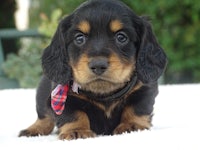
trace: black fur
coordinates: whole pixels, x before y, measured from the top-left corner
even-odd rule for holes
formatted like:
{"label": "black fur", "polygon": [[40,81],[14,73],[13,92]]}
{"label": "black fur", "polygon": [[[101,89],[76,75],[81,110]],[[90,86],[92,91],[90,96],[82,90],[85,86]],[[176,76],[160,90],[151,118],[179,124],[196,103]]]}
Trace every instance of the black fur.
{"label": "black fur", "polygon": [[[59,128],[68,123],[77,121],[76,113],[79,111],[86,113],[90,123],[91,130],[96,134],[112,134],[121,121],[122,114],[126,107],[130,105],[134,112],[138,117],[147,116],[151,117],[156,96],[158,93],[158,88],[157,81],[163,72],[165,68],[167,61],[166,55],[158,43],[149,22],[143,17],[139,17],[128,7],[119,1],[111,0],[92,0],[83,4],[70,15],[64,18],[60,23],[50,45],[44,50],[42,57],[42,65],[44,72],[43,76],[37,91],[37,108],[38,118],[42,120],[44,118],[48,115],[53,116],[55,123]],[[76,94],[70,91],[66,102],[64,112],[60,115],[56,115],[51,109],[50,103],[51,99],[50,94],[57,84],[61,84],[72,83],[74,79],[74,74],[72,69],[83,55],[87,55],[90,58],[94,59],[101,57],[108,59],[113,53],[119,57],[122,64],[131,64],[135,59],[136,65],[132,64],[135,68],[131,74],[133,76],[138,80],[134,87],[119,97],[108,101],[102,99],[107,96],[111,96],[121,90],[121,88],[114,90],[109,93],[102,94],[93,93],[93,91],[89,91],[82,89],[80,93]],[[128,39],[127,43],[123,44],[115,42],[112,38],[115,34],[108,30],[109,26],[108,24],[112,19],[117,19],[123,22],[124,27],[123,32],[127,33]],[[76,25],[83,20],[87,20],[92,28],[89,35],[86,36],[87,43],[82,46],[77,46],[74,42],[74,37],[77,32]],[[105,110],[98,106],[101,105],[107,109],[116,103],[117,104],[110,113],[107,117]],[[94,94],[92,98],[86,93],[90,93]],[[138,126],[134,127],[130,130],[136,130]],[[78,133],[76,133],[76,136],[72,138],[77,138]],[[138,89],[134,90],[137,85]],[[140,82],[142,86],[138,86]],[[127,85],[126,83],[122,88]],[[129,82],[128,80],[124,82]],[[21,136],[25,134],[20,134]]]}
{"label": "black fur", "polygon": [[152,83],[156,82],[163,72],[166,65],[166,56],[162,49],[158,43],[152,31],[151,26],[147,21],[142,18],[140,19],[143,19],[143,26],[144,24],[143,31],[143,35],[141,39],[140,47],[137,58],[137,68],[138,78],[144,83]]}
{"label": "black fur", "polygon": [[61,21],[53,38],[50,44],[44,51],[42,57],[42,66],[44,73],[51,81],[62,84],[66,84],[71,78],[71,69],[68,63],[69,61],[68,55],[67,52],[67,47],[65,39],[65,36],[67,31],[70,27],[71,26],[71,22],[72,16],[69,16],[67,17]]}

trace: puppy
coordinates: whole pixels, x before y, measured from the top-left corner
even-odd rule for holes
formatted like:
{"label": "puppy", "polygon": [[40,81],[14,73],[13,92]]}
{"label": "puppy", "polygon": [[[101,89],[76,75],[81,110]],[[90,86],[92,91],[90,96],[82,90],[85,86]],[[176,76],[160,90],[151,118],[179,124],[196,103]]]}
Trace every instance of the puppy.
{"label": "puppy", "polygon": [[150,23],[143,17],[137,16],[133,11],[120,1],[110,0],[92,0],[84,3],[71,14],[63,19],[59,24],[56,32],[50,44],[44,51],[42,58],[42,65],[44,74],[37,90],[36,101],[36,106],[38,117],[35,123],[26,129],[21,131],[19,136],[28,136],[47,135],[51,133],[55,125],[58,127],[59,139],[65,139],[69,140],[73,139],[82,138],[94,137],[98,135],[111,135],[140,130],[149,129],[151,126],[152,115],[155,98],[158,93],[158,87],[157,80],[161,75],[165,68],[167,60],[165,53],[158,43],[155,36],[152,31]]}

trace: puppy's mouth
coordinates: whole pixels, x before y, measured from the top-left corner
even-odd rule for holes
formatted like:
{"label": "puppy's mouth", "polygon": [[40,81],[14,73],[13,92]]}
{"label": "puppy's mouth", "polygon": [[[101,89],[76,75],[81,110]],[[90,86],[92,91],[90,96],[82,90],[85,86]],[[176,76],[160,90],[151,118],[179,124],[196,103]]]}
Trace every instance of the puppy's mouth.
{"label": "puppy's mouth", "polygon": [[86,83],[82,84],[81,85],[81,89],[87,91],[100,95],[106,95],[113,92],[113,91],[117,91],[116,90],[121,88],[125,86],[127,82],[121,83],[116,83],[114,82],[110,79],[103,77],[99,76],[101,77],[97,77],[93,78]]}
{"label": "puppy's mouth", "polygon": [[100,82],[98,83],[105,82],[106,82],[114,84],[118,84],[119,83],[115,83],[117,82],[110,77],[105,76],[101,75],[103,76],[94,76],[96,75],[92,76],[94,75],[90,76],[90,78],[87,82],[86,84],[94,82]]}
{"label": "puppy's mouth", "polygon": [[107,81],[101,79],[97,79],[93,81],[88,83],[82,88],[81,88],[80,92],[86,95],[90,98],[94,100],[103,101],[111,101],[119,99],[123,97],[132,90],[135,85],[136,85],[137,81],[137,76],[133,76],[130,80],[130,81],[123,83],[115,83]]}

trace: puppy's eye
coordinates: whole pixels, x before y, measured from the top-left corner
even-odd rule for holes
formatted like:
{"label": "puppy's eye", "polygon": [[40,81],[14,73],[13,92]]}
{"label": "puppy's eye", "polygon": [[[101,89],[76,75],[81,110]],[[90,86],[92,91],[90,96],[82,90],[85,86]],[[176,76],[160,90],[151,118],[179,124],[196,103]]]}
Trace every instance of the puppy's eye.
{"label": "puppy's eye", "polygon": [[85,44],[86,40],[86,36],[85,35],[81,33],[78,33],[75,35],[74,42],[77,46],[83,46],[81,45]]}
{"label": "puppy's eye", "polygon": [[116,42],[119,44],[123,44],[121,45],[127,44],[129,39],[126,33],[121,31],[119,32],[117,32],[115,36]]}

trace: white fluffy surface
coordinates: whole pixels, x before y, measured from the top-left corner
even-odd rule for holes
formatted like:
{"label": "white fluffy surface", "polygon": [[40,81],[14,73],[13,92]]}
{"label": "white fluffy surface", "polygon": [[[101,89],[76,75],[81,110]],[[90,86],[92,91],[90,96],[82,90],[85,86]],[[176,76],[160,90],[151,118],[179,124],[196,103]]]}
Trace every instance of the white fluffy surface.
{"label": "white fluffy surface", "polygon": [[35,121],[37,117],[35,109],[35,89],[30,89],[4,90],[0,90],[0,146],[0,150],[15,149],[49,149],[66,149],[70,150],[81,149],[96,149],[105,150],[110,149],[114,150],[119,149],[142,150],[200,150],[200,84],[190,84],[188,85],[167,85],[159,87],[159,94],[156,99],[153,123],[153,127],[149,130],[127,133],[121,135],[111,136],[101,136],[94,138],[74,140],[72,141],[62,141],[58,140],[57,135],[53,132],[50,136],[30,137],[31,138],[23,137],[19,138],[17,137],[20,130],[26,128]]}

